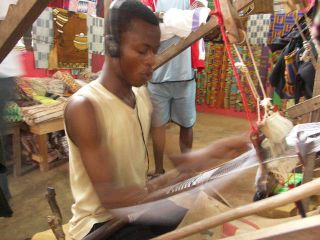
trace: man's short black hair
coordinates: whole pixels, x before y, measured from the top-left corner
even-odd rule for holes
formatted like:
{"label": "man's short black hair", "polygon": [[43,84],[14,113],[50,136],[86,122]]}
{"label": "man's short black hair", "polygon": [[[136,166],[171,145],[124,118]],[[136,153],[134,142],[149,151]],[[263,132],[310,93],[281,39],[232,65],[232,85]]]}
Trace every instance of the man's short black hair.
{"label": "man's short black hair", "polygon": [[114,7],[109,10],[109,17],[106,18],[105,25],[106,34],[111,34],[118,43],[120,43],[120,36],[125,32],[129,31],[132,26],[133,19],[140,19],[152,25],[159,26],[159,22],[157,18],[153,12],[146,6],[137,0],[126,0],[121,4],[119,8]]}

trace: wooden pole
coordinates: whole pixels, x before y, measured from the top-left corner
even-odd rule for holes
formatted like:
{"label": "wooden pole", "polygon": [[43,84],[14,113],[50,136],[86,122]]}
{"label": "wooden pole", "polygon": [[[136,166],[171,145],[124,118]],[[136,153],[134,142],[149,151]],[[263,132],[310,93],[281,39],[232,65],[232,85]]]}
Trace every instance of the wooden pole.
{"label": "wooden pole", "polygon": [[236,219],[258,213],[264,211],[279,207],[283,205],[297,201],[315,194],[319,193],[320,189],[320,179],[317,179],[305,184],[304,184],[285,193],[280,194],[276,196],[272,197],[253,203],[242,206],[225,212],[219,215],[208,218],[185,227],[168,233],[153,239],[158,240],[180,239],[217,226],[226,222],[229,222]]}
{"label": "wooden pole", "polygon": [[33,23],[47,6],[49,1],[50,0],[19,0],[16,5],[10,5],[9,9],[5,19],[0,22],[0,64],[7,55],[13,48],[26,31],[31,27]]}

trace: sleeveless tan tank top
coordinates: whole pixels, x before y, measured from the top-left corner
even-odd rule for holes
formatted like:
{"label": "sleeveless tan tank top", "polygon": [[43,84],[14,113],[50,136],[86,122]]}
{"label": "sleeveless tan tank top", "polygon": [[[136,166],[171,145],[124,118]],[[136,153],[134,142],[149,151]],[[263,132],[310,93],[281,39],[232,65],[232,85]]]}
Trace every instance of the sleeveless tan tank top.
{"label": "sleeveless tan tank top", "polygon": [[[75,95],[80,95],[89,99],[95,108],[95,112],[100,122],[103,141],[112,161],[114,177],[113,181],[118,187],[135,186],[139,186],[144,187],[146,180],[146,169],[145,167],[146,151],[142,136],[144,135],[146,143],[149,135],[152,107],[146,87],[133,88],[136,98],[136,105],[134,109],[127,105],[116,96],[110,92],[97,81],[94,81],[79,90]],[[102,205],[95,191],[81,159],[81,156],[78,148],[67,135],[69,147],[70,183],[72,192],[75,202],[72,207],[73,216],[69,223],[69,230],[70,234],[73,239],[81,239],[88,234],[90,230],[95,223],[103,222],[112,218],[108,212]],[[143,135],[141,131],[140,122],[143,130]]]}

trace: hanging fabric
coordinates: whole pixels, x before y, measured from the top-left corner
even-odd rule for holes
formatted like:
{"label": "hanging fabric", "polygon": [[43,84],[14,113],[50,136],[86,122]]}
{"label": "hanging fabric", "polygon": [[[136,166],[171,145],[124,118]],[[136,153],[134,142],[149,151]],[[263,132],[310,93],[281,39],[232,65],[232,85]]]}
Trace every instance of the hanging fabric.
{"label": "hanging fabric", "polygon": [[50,8],[46,8],[34,23],[32,27],[33,43],[34,54],[35,62],[35,67],[38,68],[43,68],[47,69],[49,66],[48,60],[51,47],[53,46],[53,22],[52,9]]}
{"label": "hanging fabric", "polygon": [[93,54],[104,55],[104,20],[105,19],[97,17],[89,16],[87,18],[88,38],[88,42],[89,62],[89,68],[92,69],[92,56]]}
{"label": "hanging fabric", "polygon": [[59,8],[68,9],[69,5],[69,0],[50,0],[49,4],[48,2],[48,7],[55,8]]}
{"label": "hanging fabric", "polygon": [[[53,51],[57,51],[52,55],[56,56],[58,68],[86,68],[88,65],[88,51],[87,28],[87,20],[85,14],[79,13],[69,12],[63,9],[53,9],[54,21],[54,37],[55,41]],[[49,68],[56,67],[51,65],[51,67],[49,63]]]}
{"label": "hanging fabric", "polygon": [[93,16],[96,16],[97,0],[69,0],[69,6],[68,10],[71,11],[80,13],[86,13]]}
{"label": "hanging fabric", "polygon": [[295,17],[299,18],[303,16],[303,13],[299,13],[298,16],[295,16],[296,13],[292,13],[288,14],[275,14],[271,16],[270,23],[270,30],[268,36],[268,44],[272,44],[273,39],[278,38],[280,38],[289,34],[292,28],[295,24]]}
{"label": "hanging fabric", "polygon": [[247,33],[248,39],[250,44],[255,45],[267,45],[268,35],[270,26],[270,22],[271,14],[260,14],[258,15],[250,15],[248,20],[247,23]]}

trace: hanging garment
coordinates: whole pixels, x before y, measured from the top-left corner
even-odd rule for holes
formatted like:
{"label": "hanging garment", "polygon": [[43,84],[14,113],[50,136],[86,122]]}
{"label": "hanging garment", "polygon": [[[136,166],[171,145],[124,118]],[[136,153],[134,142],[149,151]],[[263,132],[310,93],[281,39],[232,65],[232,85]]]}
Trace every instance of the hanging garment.
{"label": "hanging garment", "polygon": [[292,99],[295,93],[296,77],[298,71],[297,66],[296,60],[297,56],[297,51],[296,49],[284,56],[285,66],[285,83],[284,92]]}
{"label": "hanging garment", "polygon": [[247,24],[247,34],[250,44],[255,45],[267,45],[268,35],[270,26],[270,22],[271,14],[260,14],[258,15],[250,15]]}
{"label": "hanging garment", "polygon": [[298,71],[296,78],[295,93],[295,104],[299,103],[300,98],[303,97],[306,99],[309,99],[313,97],[313,90],[315,75],[315,70],[311,62],[306,62],[308,63],[303,63],[299,66]]}
{"label": "hanging garment", "polygon": [[286,68],[285,61],[285,56],[292,52],[296,49],[301,47],[302,43],[302,41],[299,35],[299,33],[295,32],[293,33],[295,33],[288,45],[286,46],[280,55],[276,64],[274,65],[273,70],[271,74],[269,79],[271,86],[275,88],[275,90],[279,96],[283,99],[293,98],[293,96],[287,92],[285,91],[286,81],[285,72]]}
{"label": "hanging garment", "polygon": [[87,13],[88,14],[94,16],[96,16],[96,14],[97,0],[70,0],[69,5],[68,11],[69,10],[75,12]]}
{"label": "hanging garment", "polygon": [[43,68],[47,69],[49,65],[48,61],[50,50],[53,45],[53,22],[52,9],[50,8],[46,8],[34,23],[32,27],[32,31],[34,42],[33,40],[34,45],[33,50],[34,48],[35,67],[38,68]]}
{"label": "hanging garment", "polygon": [[89,62],[89,68],[92,69],[92,55],[95,54],[104,55],[104,20],[103,18],[88,16],[87,18],[88,38],[88,42]]}
{"label": "hanging garment", "polygon": [[[61,9],[53,9],[54,20],[54,38],[55,40],[54,47],[51,51],[51,55],[57,58],[51,57],[57,61],[57,68],[86,68],[88,65],[88,51],[87,28],[86,15],[81,13],[68,12],[68,11]],[[50,62],[49,67],[52,68],[56,67],[54,63]]]}
{"label": "hanging garment", "polygon": [[104,18],[104,0],[97,0],[96,12],[96,16],[99,17]]}

